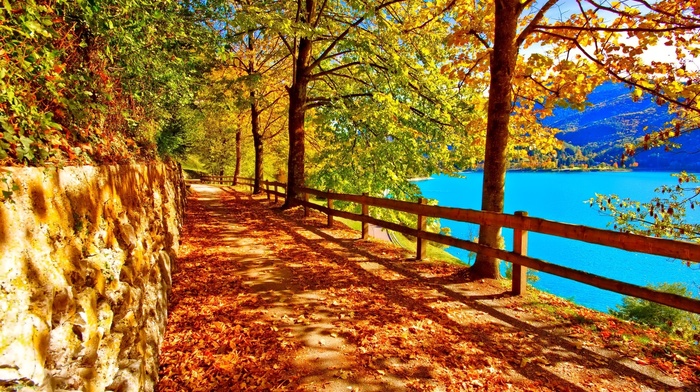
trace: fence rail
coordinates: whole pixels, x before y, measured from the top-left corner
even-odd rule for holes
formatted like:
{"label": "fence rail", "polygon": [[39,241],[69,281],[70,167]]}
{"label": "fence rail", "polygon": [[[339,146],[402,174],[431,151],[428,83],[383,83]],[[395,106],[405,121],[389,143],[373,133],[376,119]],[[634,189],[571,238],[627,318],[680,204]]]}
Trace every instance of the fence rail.
{"label": "fence rail", "polygon": [[[510,214],[428,205],[422,200],[410,202],[360,195],[344,194],[301,187],[295,190],[302,198],[298,203],[304,206],[306,216],[309,208],[321,211],[328,216],[328,225],[332,225],[334,216],[362,222],[362,238],[367,238],[369,223],[417,238],[416,258],[420,260],[425,255],[426,241],[432,241],[497,258],[513,264],[513,293],[522,295],[526,286],[526,269],[530,268],[604,289],[700,314],[700,300],[663,292],[574,269],[527,256],[527,239],[529,231],[635,252],[679,259],[692,262],[700,262],[700,244],[656,238],[552,221],[528,216],[526,212]],[[425,217],[441,218],[476,224],[512,228],[514,232],[514,247],[512,251],[497,249],[466,240],[426,231]],[[418,226],[413,228],[371,217],[369,213],[369,206],[389,209],[417,215]],[[285,197],[286,184],[272,181],[262,181],[269,200],[272,194],[277,202],[278,197]],[[361,206],[361,214],[333,209],[334,200],[356,203]],[[318,205],[308,201],[308,195],[326,198],[327,206]],[[252,186],[254,181],[248,178],[240,178],[241,183]]]}

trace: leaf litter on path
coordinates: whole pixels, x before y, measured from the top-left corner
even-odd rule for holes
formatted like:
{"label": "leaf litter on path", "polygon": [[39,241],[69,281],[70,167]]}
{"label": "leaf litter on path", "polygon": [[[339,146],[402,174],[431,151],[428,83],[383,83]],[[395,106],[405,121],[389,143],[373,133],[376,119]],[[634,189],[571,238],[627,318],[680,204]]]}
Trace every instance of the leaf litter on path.
{"label": "leaf litter on path", "polygon": [[189,201],[180,255],[174,275],[167,328],[161,350],[158,391],[350,391],[614,391],[697,390],[700,358],[679,342],[640,345],[629,337],[647,330],[571,304],[548,294],[513,298],[499,281],[468,281],[459,267],[438,262],[416,262],[406,251],[385,242],[359,239],[358,233],[338,223],[327,229],[325,215],[315,212],[305,219],[300,208],[283,211],[262,196],[253,196],[232,189],[196,185]]}

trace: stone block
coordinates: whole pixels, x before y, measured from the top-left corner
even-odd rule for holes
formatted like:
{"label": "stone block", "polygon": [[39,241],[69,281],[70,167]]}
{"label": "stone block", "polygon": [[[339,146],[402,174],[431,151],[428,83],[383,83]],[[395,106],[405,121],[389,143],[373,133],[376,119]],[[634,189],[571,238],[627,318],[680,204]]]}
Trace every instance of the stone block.
{"label": "stone block", "polygon": [[35,168],[0,168],[0,173],[19,186],[11,201],[0,202],[0,385],[16,390],[69,391],[152,391],[157,380],[157,355],[166,321],[168,296],[182,221],[182,180],[177,167],[155,164],[97,167]]}

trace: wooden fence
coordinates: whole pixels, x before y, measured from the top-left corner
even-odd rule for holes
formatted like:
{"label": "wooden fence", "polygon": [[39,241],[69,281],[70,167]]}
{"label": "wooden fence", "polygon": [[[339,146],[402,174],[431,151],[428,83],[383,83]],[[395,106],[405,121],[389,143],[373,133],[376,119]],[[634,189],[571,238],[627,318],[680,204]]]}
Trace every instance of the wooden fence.
{"label": "wooden fence", "polygon": [[204,183],[215,184],[232,185],[234,180],[235,176],[230,176],[208,175],[203,175],[200,179],[200,181]]}
{"label": "wooden fence", "polygon": [[[700,300],[662,292],[559,265],[527,256],[527,242],[528,232],[535,232],[635,252],[673,258],[693,262],[700,262],[700,244],[650,237],[552,221],[528,216],[526,212],[511,214],[426,205],[424,200],[409,202],[375,197],[327,192],[302,187],[297,189],[297,193],[303,199],[298,201],[305,209],[308,216],[308,208],[319,210],[328,216],[328,225],[332,225],[334,216],[362,222],[362,239],[368,236],[368,224],[372,224],[417,238],[416,258],[420,260],[425,256],[426,241],[431,241],[498,258],[513,264],[512,284],[514,293],[518,295],[524,293],[526,286],[526,269],[530,268],[604,289],[700,314]],[[470,241],[426,231],[426,217],[446,219],[476,224],[512,228],[514,232],[513,251],[492,248]],[[417,215],[417,228],[412,228],[371,217],[369,213],[369,206],[395,210]],[[271,193],[276,198],[285,196],[286,184],[278,182],[262,181],[269,200]],[[359,214],[333,209],[334,200],[356,203],[361,206]],[[309,194],[328,200],[325,207],[308,201]],[[252,184],[251,179],[241,179],[247,184]]]}

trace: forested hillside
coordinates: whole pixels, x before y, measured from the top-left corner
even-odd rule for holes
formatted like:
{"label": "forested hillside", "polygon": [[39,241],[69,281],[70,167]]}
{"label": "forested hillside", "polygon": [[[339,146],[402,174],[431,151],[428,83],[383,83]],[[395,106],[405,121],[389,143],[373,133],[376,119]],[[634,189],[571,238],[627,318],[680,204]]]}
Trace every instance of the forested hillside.
{"label": "forested hillside", "polygon": [[[653,98],[647,95],[636,101],[632,97],[630,88],[624,84],[608,82],[595,89],[588,97],[589,105],[583,110],[562,107],[553,109],[553,115],[544,119],[543,124],[563,130],[556,137],[566,143],[558,153],[558,162],[560,166],[587,164],[589,166],[596,166],[604,163],[609,165],[620,164],[627,144],[633,144],[650,132],[661,128],[676,116],[668,112],[668,105],[658,105]],[[670,140],[674,143],[679,144],[678,148],[657,147],[648,150],[638,149],[633,156],[625,156],[624,165],[644,170],[684,170],[695,171],[700,169],[700,162],[692,157],[700,151],[700,139],[697,134],[690,133]]]}

